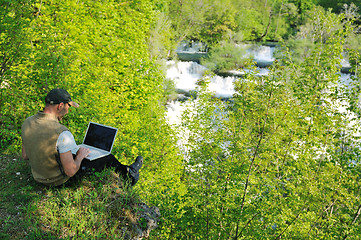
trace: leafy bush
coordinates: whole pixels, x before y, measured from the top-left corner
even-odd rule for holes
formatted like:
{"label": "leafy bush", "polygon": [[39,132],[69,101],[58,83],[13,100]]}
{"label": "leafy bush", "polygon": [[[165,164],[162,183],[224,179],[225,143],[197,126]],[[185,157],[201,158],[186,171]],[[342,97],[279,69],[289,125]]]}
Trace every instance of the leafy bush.
{"label": "leafy bush", "polygon": [[205,66],[209,69],[216,72],[220,72],[224,71],[237,69],[241,68],[245,65],[246,61],[246,50],[240,46],[230,42],[222,41],[220,44],[210,50],[208,56],[201,60],[201,64]]}

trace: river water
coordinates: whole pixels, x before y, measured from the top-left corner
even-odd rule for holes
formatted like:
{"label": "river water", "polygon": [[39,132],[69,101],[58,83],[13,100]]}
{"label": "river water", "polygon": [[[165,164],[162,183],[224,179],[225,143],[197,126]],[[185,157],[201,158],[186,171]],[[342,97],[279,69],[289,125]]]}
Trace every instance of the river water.
{"label": "river water", "polygon": [[[166,77],[174,82],[178,92],[185,94],[196,90],[198,80],[204,76],[204,72],[208,69],[195,61],[169,61],[166,63],[167,67]],[[209,90],[215,93],[215,97],[222,98],[231,98],[234,93],[235,93],[233,84],[240,74],[241,75],[248,70],[234,70],[229,72],[230,76],[224,77],[216,75],[210,78]],[[259,66],[266,66],[270,64],[275,60],[274,55],[275,47],[263,46],[259,46],[258,48],[254,48],[247,53],[253,56],[254,61],[258,63]],[[181,102],[175,101],[168,104],[168,118],[175,119],[176,115],[180,115],[183,108]],[[349,86],[350,82],[350,74],[340,72],[340,84],[343,85]],[[267,75],[269,71],[266,67],[258,67],[256,70],[258,75]],[[349,64],[348,61],[343,60],[342,65],[348,68]]]}
{"label": "river water", "polygon": [[[174,82],[177,91],[183,95],[196,90],[198,80],[203,77],[204,74],[207,69],[199,63],[191,61],[168,61],[166,77]],[[215,75],[210,77],[209,91],[214,92],[215,97],[222,98],[231,98],[235,92],[233,84],[235,80],[247,70],[237,71],[239,70],[229,71],[231,76],[224,77]],[[186,108],[190,108],[190,103],[186,101],[173,101],[168,104],[168,108],[166,116],[168,123],[173,126],[177,126],[177,130],[180,137],[180,145],[183,145],[182,142],[186,141],[187,129],[180,130],[179,125],[181,122],[181,114]],[[259,66],[265,66],[270,64],[275,60],[273,55],[274,51],[274,47],[262,46],[254,49],[250,53]],[[339,112],[347,113],[346,116],[346,121],[351,122],[344,129],[348,129],[360,124],[360,122],[355,114],[347,110],[348,102],[342,101],[333,102],[333,107],[337,108]],[[351,75],[348,73],[340,73],[339,84],[350,88],[350,80]],[[256,71],[258,75],[267,75],[269,72],[266,67],[258,67]],[[341,65],[349,68],[349,63],[344,60]],[[352,132],[353,135],[361,136],[359,132]]]}

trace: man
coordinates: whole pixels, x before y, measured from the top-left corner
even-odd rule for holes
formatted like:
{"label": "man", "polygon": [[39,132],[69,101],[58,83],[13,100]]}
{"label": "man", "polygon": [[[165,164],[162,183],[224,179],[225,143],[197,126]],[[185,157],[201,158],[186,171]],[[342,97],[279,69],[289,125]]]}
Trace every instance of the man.
{"label": "man", "polygon": [[45,99],[45,107],[43,111],[39,111],[36,115],[30,117],[25,120],[22,126],[22,155],[23,159],[29,159],[32,175],[36,181],[46,185],[55,186],[59,186],[69,181],[67,180],[81,177],[87,173],[95,171],[101,171],[106,167],[114,167],[116,172],[122,175],[125,179],[130,179],[132,186],[139,180],[139,170],[142,166],[143,160],[142,156],[137,157],[134,163],[129,166],[123,165],[111,154],[105,157],[96,160],[90,161],[86,158],[91,150],[86,148],[80,147],[75,156],[70,151],[75,148],[76,144],[73,136],[69,130],[63,125],[59,123],[68,112],[70,107],[79,107],[79,105],[72,100],[70,95],[65,89],[53,89],[47,95]]}

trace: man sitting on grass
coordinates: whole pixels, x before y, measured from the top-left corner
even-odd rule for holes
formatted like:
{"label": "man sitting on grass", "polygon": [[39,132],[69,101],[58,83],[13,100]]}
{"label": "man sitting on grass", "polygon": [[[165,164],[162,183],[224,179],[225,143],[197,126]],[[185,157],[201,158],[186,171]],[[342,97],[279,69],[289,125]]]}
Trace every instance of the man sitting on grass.
{"label": "man sitting on grass", "polygon": [[143,160],[142,156],[137,157],[134,163],[129,166],[123,165],[111,154],[96,160],[90,161],[86,158],[89,153],[89,149],[80,147],[75,156],[70,151],[75,148],[76,144],[72,133],[63,125],[59,123],[68,112],[70,107],[79,107],[79,105],[72,100],[70,95],[65,89],[53,89],[47,95],[45,99],[45,107],[43,111],[39,111],[36,115],[30,117],[25,120],[22,126],[22,156],[25,160],[29,159],[32,175],[36,181],[46,185],[54,186],[58,186],[75,179],[79,179],[87,173],[101,171],[106,167],[113,167],[117,173],[124,177],[125,180],[130,180],[132,186],[139,180],[139,171],[142,166]]}

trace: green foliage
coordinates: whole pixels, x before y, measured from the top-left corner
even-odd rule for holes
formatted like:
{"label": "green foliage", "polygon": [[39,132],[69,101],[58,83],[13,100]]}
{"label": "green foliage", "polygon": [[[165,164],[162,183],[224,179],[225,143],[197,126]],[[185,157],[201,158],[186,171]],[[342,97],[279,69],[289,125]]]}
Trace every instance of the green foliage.
{"label": "green foliage", "polygon": [[266,33],[268,24],[270,24],[271,18],[271,8],[266,1],[244,1],[240,2],[234,6],[237,9],[241,9],[241,11],[235,13],[236,15],[237,28],[237,32],[241,32],[243,36],[243,41],[247,41],[262,40],[262,35]]}
{"label": "green foliage", "polygon": [[209,1],[207,8],[211,10],[206,12],[205,21],[201,29],[199,29],[200,33],[200,40],[212,44],[216,44],[223,40],[228,40],[231,36],[237,26],[236,13],[236,9],[234,9],[233,2],[228,0],[229,1]]}
{"label": "green foliage", "polygon": [[[32,18],[33,10],[31,7],[31,1],[1,1],[0,4],[1,17],[0,22],[0,56],[1,60],[0,77],[0,146],[4,147],[13,142],[15,145],[19,145],[16,130],[19,126],[25,117],[27,112],[32,110],[38,103],[33,103],[26,105],[22,104],[30,100],[34,101],[32,86],[35,82],[29,82],[27,78],[22,76],[25,73],[29,73],[29,69],[25,65],[30,63],[26,61],[26,57],[30,54],[29,45],[26,41],[27,37],[27,28]],[[22,89],[23,92],[8,90],[15,88]],[[15,77],[19,81],[14,81]],[[22,103],[17,106],[17,102]]]}
{"label": "green foliage", "polygon": [[298,8],[299,13],[302,15],[306,12],[311,9],[317,4],[319,0],[291,0],[288,2],[295,4]]}
{"label": "green foliage", "polygon": [[[105,4],[98,1],[63,1],[56,3],[49,1],[29,2],[29,9],[34,6],[37,12],[31,16],[24,27],[21,44],[26,47],[28,52],[24,51],[20,62],[9,67],[5,73],[8,79],[6,87],[1,88],[1,132],[3,148],[11,146],[18,150],[20,126],[25,118],[33,114],[43,106],[43,99],[48,90],[57,87],[65,87],[82,107],[71,110],[64,123],[73,131],[77,141],[81,141],[87,122],[91,120],[119,127],[119,132],[115,148],[122,155],[122,159],[132,158],[139,149],[132,149],[137,138],[134,134],[140,128],[148,124],[148,120],[142,117],[153,108],[162,109],[158,102],[162,100],[162,87],[163,79],[162,74],[154,63],[149,58],[147,46],[147,37],[155,16],[152,6],[148,1],[127,2],[119,4],[116,0]],[[11,14],[22,16],[22,12],[16,12],[17,5],[13,1],[10,5],[12,10]],[[3,55],[11,55],[4,46]],[[154,118],[162,118],[161,111],[156,110],[159,114]]]}
{"label": "green foliage", "polygon": [[[89,120],[119,128],[113,152],[124,165],[133,162],[136,155],[143,155],[145,162],[142,171],[139,192],[148,201],[163,207],[167,221],[173,221],[173,207],[170,203],[181,196],[184,188],[179,181],[181,166],[172,130],[166,125],[164,117],[163,74],[156,63],[155,58],[151,59],[148,48],[149,33],[155,26],[157,13],[155,9],[159,8],[158,1],[105,1],[35,1],[24,2],[14,1],[5,1],[9,7],[1,10],[14,17],[5,20],[15,27],[17,19],[28,16],[19,26],[18,32],[14,36],[11,29],[0,36],[9,46],[2,46],[2,56],[13,55],[11,51],[15,51],[17,37],[24,50],[18,58],[4,70],[1,92],[0,128],[1,151],[19,152],[21,146],[20,137],[21,125],[25,118],[34,114],[44,106],[44,97],[51,88],[60,87],[68,90],[74,100],[80,104],[79,108],[71,110],[62,122],[73,132],[77,142],[81,141]],[[159,191],[167,191],[170,193],[159,198]]]}
{"label": "green foliage", "polygon": [[[293,37],[284,42],[283,41],[283,46],[289,49],[288,56],[282,55],[277,55],[277,58],[281,59],[285,58],[297,65],[298,64],[303,64],[304,60],[309,58],[320,46],[324,47],[331,46],[332,49],[332,43],[326,45],[323,43],[327,43],[341,41],[344,45],[344,38],[347,38],[352,32],[352,23],[353,19],[346,19],[344,15],[337,15],[319,7],[315,7],[306,13],[307,17],[305,24],[300,26],[300,31]],[[340,55],[335,55],[334,64],[333,66],[340,66],[339,60],[343,57]],[[313,63],[305,63],[309,65]],[[324,49],[323,52],[327,52]],[[313,64],[318,64],[318,62]]]}
{"label": "green foliage", "polygon": [[[206,91],[202,91],[192,106],[195,111],[186,111],[183,117],[185,125],[188,129],[196,130],[189,132],[187,141],[185,145],[185,149],[189,149],[186,156],[185,165],[186,165],[184,179],[187,184],[188,192],[184,199],[183,211],[185,211],[185,215],[179,223],[181,231],[177,232],[179,238],[184,238],[187,236],[193,236],[196,238],[208,238],[212,239],[216,236],[223,239],[228,237],[224,234],[229,228],[228,222],[234,217],[228,213],[232,211],[226,203],[233,197],[232,193],[228,191],[231,185],[229,171],[227,170],[231,167],[223,150],[226,145],[226,131],[222,127],[222,123],[224,116],[224,105],[218,99],[212,98],[212,94]],[[207,80],[203,84],[207,87]],[[221,230],[226,228],[226,231]],[[232,205],[234,203],[228,202]]]}
{"label": "green foliage", "polygon": [[342,1],[336,0],[318,0],[318,4],[326,9],[332,9],[333,12],[337,13],[341,13],[343,10],[345,5],[348,5],[355,4],[356,7],[358,7],[358,12],[360,13],[361,2],[358,0],[340,0]]}
{"label": "green foliage", "polygon": [[176,45],[184,39],[201,41],[206,43],[211,46],[225,40],[232,40],[237,42],[246,41],[278,41],[292,36],[295,32],[296,28],[307,16],[305,15],[307,11],[317,4],[314,0],[306,1],[284,1],[276,0],[266,1],[262,0],[252,1],[248,0],[232,1],[228,0],[224,1],[213,0],[195,1],[181,0],[183,1],[169,1],[169,11],[168,15],[174,31],[174,41]]}
{"label": "green foliage", "polygon": [[171,40],[172,36],[172,32],[170,20],[164,12],[159,12],[157,16],[157,19],[154,25],[151,29],[149,34],[150,36],[148,42],[150,54],[153,57],[159,59],[165,59],[170,56],[169,55],[169,50],[173,48]]}
{"label": "green foliage", "polygon": [[[159,21],[156,28],[160,31],[152,33],[153,51],[165,50],[165,48],[170,47],[167,56],[172,56],[172,51],[184,40],[196,40],[206,43],[212,47],[223,41],[234,41],[237,43],[245,41],[255,41],[259,42],[268,41],[281,41],[289,38],[295,35],[299,26],[305,23],[309,18],[308,12],[323,1],[307,0],[291,0],[287,1],[275,0],[268,1],[262,0],[252,1],[248,0],[232,1],[207,0],[197,1],[182,0],[180,1],[163,1],[160,5],[167,17],[160,15]],[[359,5],[346,1],[330,3],[327,5],[335,9],[338,8],[346,14],[357,14]],[[170,32],[172,33],[171,42],[165,40]],[[161,28],[158,24],[162,24]]]}
{"label": "green foliage", "polygon": [[[357,238],[359,234],[360,185],[359,148],[354,134],[360,126],[347,124],[351,121],[347,113],[336,110],[334,103],[345,99],[352,104],[346,110],[357,110],[359,87],[354,87],[351,93],[337,87],[338,73],[345,41],[350,49],[349,55],[354,67],[356,85],[359,61],[358,37],[353,30],[353,21],[356,15],[338,15],[320,8],[312,8],[316,1],[229,1],[208,0],[204,1],[94,1],[90,0],[74,1],[4,1],[0,2],[1,19],[0,48],[1,68],[0,77],[0,139],[2,151],[18,152],[20,148],[20,127],[24,119],[42,108],[44,96],[53,87],[65,87],[82,107],[71,110],[64,121],[80,142],[89,120],[116,126],[119,130],[114,149],[115,156],[124,164],[131,163],[136,155],[142,155],[145,160],[140,180],[133,190],[123,195],[120,188],[111,186],[114,180],[108,172],[87,180],[85,185],[75,189],[46,191],[41,201],[34,195],[37,188],[17,178],[16,172],[28,169],[23,163],[2,167],[6,181],[18,181],[20,185],[11,185],[6,192],[3,186],[1,199],[14,198],[27,212],[27,217],[17,220],[14,202],[1,201],[1,209],[13,209],[14,213],[1,221],[1,226],[6,232],[0,236],[11,237],[16,235],[13,225],[22,221],[32,238],[87,237],[100,238],[119,237],[119,223],[127,223],[129,206],[141,198],[161,209],[162,221],[158,229],[152,233],[154,239],[242,239],[280,238],[289,239],[316,239]],[[250,73],[235,83],[236,93],[230,101],[222,102],[207,91],[208,78],[200,80],[201,88],[196,100],[187,103],[192,107],[183,114],[183,123],[175,129],[185,130],[184,157],[179,152],[177,141],[181,139],[164,120],[164,101],[173,91],[172,84],[167,83],[157,63],[159,59],[170,55],[169,50],[185,38],[211,43],[210,58],[201,63],[217,71],[242,67],[244,52],[232,44],[247,40],[265,41],[287,39],[280,55],[281,63],[274,66],[268,76],[258,77]],[[300,27],[300,32],[293,37],[296,27]],[[139,225],[144,224],[144,219],[139,218]]]}
{"label": "green foliage", "polygon": [[308,23],[315,27],[309,36],[314,36],[311,47],[301,62],[294,62],[291,51],[283,51],[284,60],[281,65],[275,65],[268,76],[259,77],[250,73],[236,82],[236,93],[229,103],[217,100],[206,90],[207,80],[201,82],[205,85],[190,109],[184,113],[182,124],[178,129],[186,129],[187,140],[185,144],[186,155],[184,161],[185,169],[184,178],[187,188],[182,205],[183,216],[175,227],[180,230],[171,236],[180,239],[190,236],[202,239],[263,239],[274,238],[297,239],[318,239],[357,238],[359,234],[359,187],[358,180],[360,176],[358,140],[353,134],[358,130],[359,124],[349,125],[351,120],[347,111],[339,111],[335,104],[352,97],[336,84],[339,78],[338,70],[344,41],[350,30],[347,24],[339,27],[344,18],[328,12],[314,12],[314,20]]}
{"label": "green foliage", "polygon": [[178,231],[174,227],[175,224],[183,214],[181,206],[183,197],[187,190],[184,183],[180,180],[182,176],[182,159],[179,154],[179,150],[177,146],[175,133],[165,121],[157,118],[162,114],[156,106],[150,109],[149,113],[145,112],[143,118],[148,123],[145,124],[135,132],[137,141],[132,144],[140,152],[146,153],[144,163],[140,173],[141,177],[136,186],[142,196],[153,205],[159,207],[161,210],[162,219],[161,224],[157,230],[158,234],[164,237],[168,236],[169,231]]}
{"label": "green foliage", "polygon": [[216,46],[211,49],[207,57],[201,60],[201,64],[207,67],[209,70],[217,72],[230,70],[234,69],[238,69],[244,66],[246,59],[246,50],[240,46],[236,45],[235,43],[223,41]]}
{"label": "green foliage", "polygon": [[300,21],[300,16],[298,12],[297,6],[291,2],[280,1],[274,0],[272,4],[272,10],[273,12],[271,24],[271,29],[275,29],[268,33],[268,38],[272,39],[276,41],[281,41],[285,38],[288,38],[294,35],[294,28],[299,25]]}

